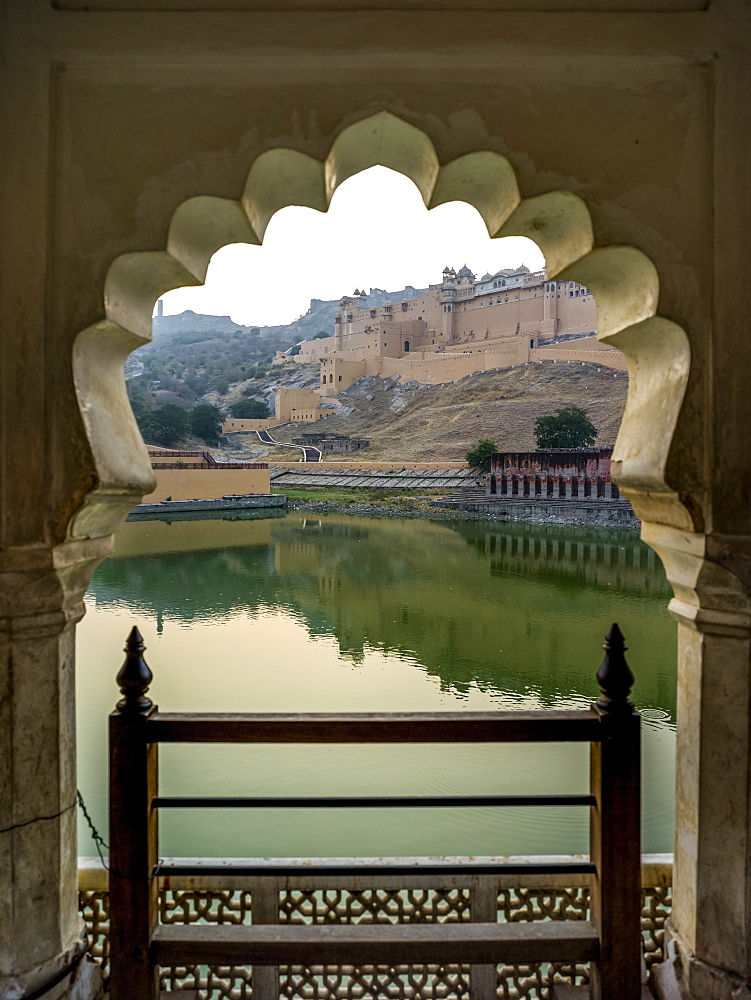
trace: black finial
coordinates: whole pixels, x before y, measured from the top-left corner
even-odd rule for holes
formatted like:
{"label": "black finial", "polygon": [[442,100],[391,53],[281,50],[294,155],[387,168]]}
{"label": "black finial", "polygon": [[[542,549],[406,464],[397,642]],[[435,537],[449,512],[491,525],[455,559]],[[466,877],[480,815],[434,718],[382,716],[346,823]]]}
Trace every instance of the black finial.
{"label": "black finial", "polygon": [[127,639],[125,648],[126,658],[116,678],[117,682],[124,697],[117,704],[118,710],[145,713],[152,707],[152,701],[145,696],[153,677],[152,673],[142,655],[145,649],[144,642],[138,630],[134,625]]}
{"label": "black finial", "polygon": [[596,703],[599,713],[604,714],[634,707],[628,696],[634,683],[634,677],[625,659],[626,646],[623,635],[617,623],[613,623],[603,646],[607,654],[595,675],[602,694]]}

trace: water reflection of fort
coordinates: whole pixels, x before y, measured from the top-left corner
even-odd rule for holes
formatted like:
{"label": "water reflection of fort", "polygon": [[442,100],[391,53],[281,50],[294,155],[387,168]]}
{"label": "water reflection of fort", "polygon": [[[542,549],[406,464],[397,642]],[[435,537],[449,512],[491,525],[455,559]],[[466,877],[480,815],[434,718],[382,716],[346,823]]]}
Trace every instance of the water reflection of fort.
{"label": "water reflection of fort", "polygon": [[[341,656],[357,664],[371,648],[414,662],[455,694],[476,685],[486,691],[528,693],[551,702],[563,692],[592,696],[601,637],[616,615],[638,659],[656,665],[639,676],[640,703],[669,707],[674,702],[674,630],[665,610],[669,593],[661,565],[632,531],[477,521],[376,520],[336,515],[322,517],[294,514],[276,521],[230,522],[132,523],[125,526],[116,543],[117,556],[99,566],[90,590],[97,605],[124,607],[183,624],[282,610],[305,622],[311,635],[335,637]],[[582,663],[582,649],[591,651]]]}
{"label": "water reflection of fort", "polygon": [[642,593],[670,593],[654,551],[642,543],[633,531],[604,532],[603,536],[561,537],[561,528],[543,525],[526,531],[517,526],[512,529],[503,527],[483,528],[476,544],[488,556],[491,574],[517,574],[547,578],[568,577],[584,585],[599,587],[610,587]]}

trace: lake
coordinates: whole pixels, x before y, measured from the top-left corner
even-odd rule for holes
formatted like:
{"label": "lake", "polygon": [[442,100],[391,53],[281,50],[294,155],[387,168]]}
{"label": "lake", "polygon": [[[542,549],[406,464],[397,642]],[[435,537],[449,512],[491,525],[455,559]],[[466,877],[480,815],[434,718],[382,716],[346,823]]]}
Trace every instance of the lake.
{"label": "lake", "polygon": [[[636,679],[632,698],[643,713],[643,852],[672,852],[674,780],[676,634],[666,607],[671,593],[659,561],[631,530],[468,520],[437,520],[291,512],[281,517],[128,522],[116,536],[116,555],[98,566],[87,595],[87,614],[78,629],[78,784],[98,826],[106,832],[107,717],[119,696],[115,680],[127,631],[136,623],[147,645],[146,658],[154,674],[151,696],[163,711],[404,711],[583,708],[598,695],[595,676],[609,624],[617,620],[629,645],[628,659]],[[574,793],[587,791],[587,747],[555,744],[488,746],[164,746],[160,752],[161,792],[170,795],[408,795]],[[589,850],[586,808],[376,809],[372,810],[176,810],[162,815],[160,853],[167,856],[344,856],[580,853]],[[79,854],[93,855],[94,847],[82,819],[79,823]]]}

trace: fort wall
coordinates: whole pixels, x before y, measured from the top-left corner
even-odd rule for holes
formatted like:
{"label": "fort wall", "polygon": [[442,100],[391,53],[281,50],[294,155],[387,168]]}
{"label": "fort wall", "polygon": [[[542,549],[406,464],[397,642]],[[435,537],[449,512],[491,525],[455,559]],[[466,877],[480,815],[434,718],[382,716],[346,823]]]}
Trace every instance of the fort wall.
{"label": "fort wall", "polygon": [[369,309],[363,307],[363,298],[343,298],[335,322],[335,337],[303,342],[297,362],[320,362],[321,372],[318,395],[335,396],[362,376],[398,377],[428,385],[455,381],[475,372],[542,360],[591,362],[626,371],[625,356],[597,341],[597,306],[590,291],[574,281],[548,281],[544,272],[531,273],[524,267],[485,276],[478,282],[466,266],[458,272],[445,268],[442,283],[433,285],[418,297]]}
{"label": "fort wall", "polygon": [[261,464],[251,468],[234,468],[230,467],[202,468],[193,467],[173,468],[153,468],[157,483],[155,490],[143,499],[144,503],[158,502],[169,498],[173,500],[215,499],[230,495],[262,494],[267,496],[271,491],[268,465]]}
{"label": "fort wall", "polygon": [[281,387],[275,392],[275,412],[273,416],[259,419],[227,417],[222,424],[221,434],[266,430],[283,423],[293,422],[312,423],[323,415],[318,409],[321,401],[320,394],[310,389]]}
{"label": "fort wall", "polygon": [[271,468],[292,468],[297,471],[334,469],[332,470],[378,471],[393,471],[426,470],[431,471],[440,470],[467,469],[467,463],[462,461],[452,462],[398,462],[347,461],[326,460],[319,462],[295,462],[292,466],[287,463],[269,463]]}

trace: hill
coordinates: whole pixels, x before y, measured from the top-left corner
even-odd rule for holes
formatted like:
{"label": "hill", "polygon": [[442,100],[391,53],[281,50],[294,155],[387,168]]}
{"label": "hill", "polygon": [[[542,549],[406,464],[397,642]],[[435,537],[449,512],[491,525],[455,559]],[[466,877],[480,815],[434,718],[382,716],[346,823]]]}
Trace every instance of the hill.
{"label": "hill", "polygon": [[[335,317],[340,308],[340,299],[330,300],[311,299],[308,311],[292,323],[281,326],[261,327],[261,335],[276,336],[291,340],[293,344],[313,337],[322,332],[333,334]],[[419,289],[409,285],[403,289],[389,292],[381,289],[371,288],[369,294],[364,298],[362,308],[375,308],[390,302],[396,302],[417,297],[428,289],[423,288]]]}
{"label": "hill", "polygon": [[[135,407],[147,411],[170,402],[188,408],[200,402],[210,402],[222,405],[230,386],[260,377],[260,388],[264,389],[267,375],[276,378],[271,363],[276,351],[289,349],[301,340],[310,339],[322,332],[333,334],[335,316],[339,309],[339,300],[312,299],[308,311],[290,324],[263,327],[238,324],[229,316],[213,316],[188,310],[176,315],[153,317],[153,341],[129,355],[125,370],[129,396]],[[365,298],[368,306],[374,308],[387,302],[415,297],[425,290],[407,286],[391,292],[373,287]]]}
{"label": "hill", "polygon": [[628,374],[589,364],[546,362],[474,374],[453,383],[431,386],[367,377],[359,380],[338,397],[344,409],[313,424],[287,425],[273,432],[278,441],[288,441],[312,430],[370,438],[371,445],[355,457],[361,460],[393,460],[416,461],[463,460],[467,451],[483,438],[493,439],[501,450],[525,450],[535,448],[533,430],[535,419],[569,405],[583,406],[598,429],[597,445],[613,446],[623,413],[628,389]]}

